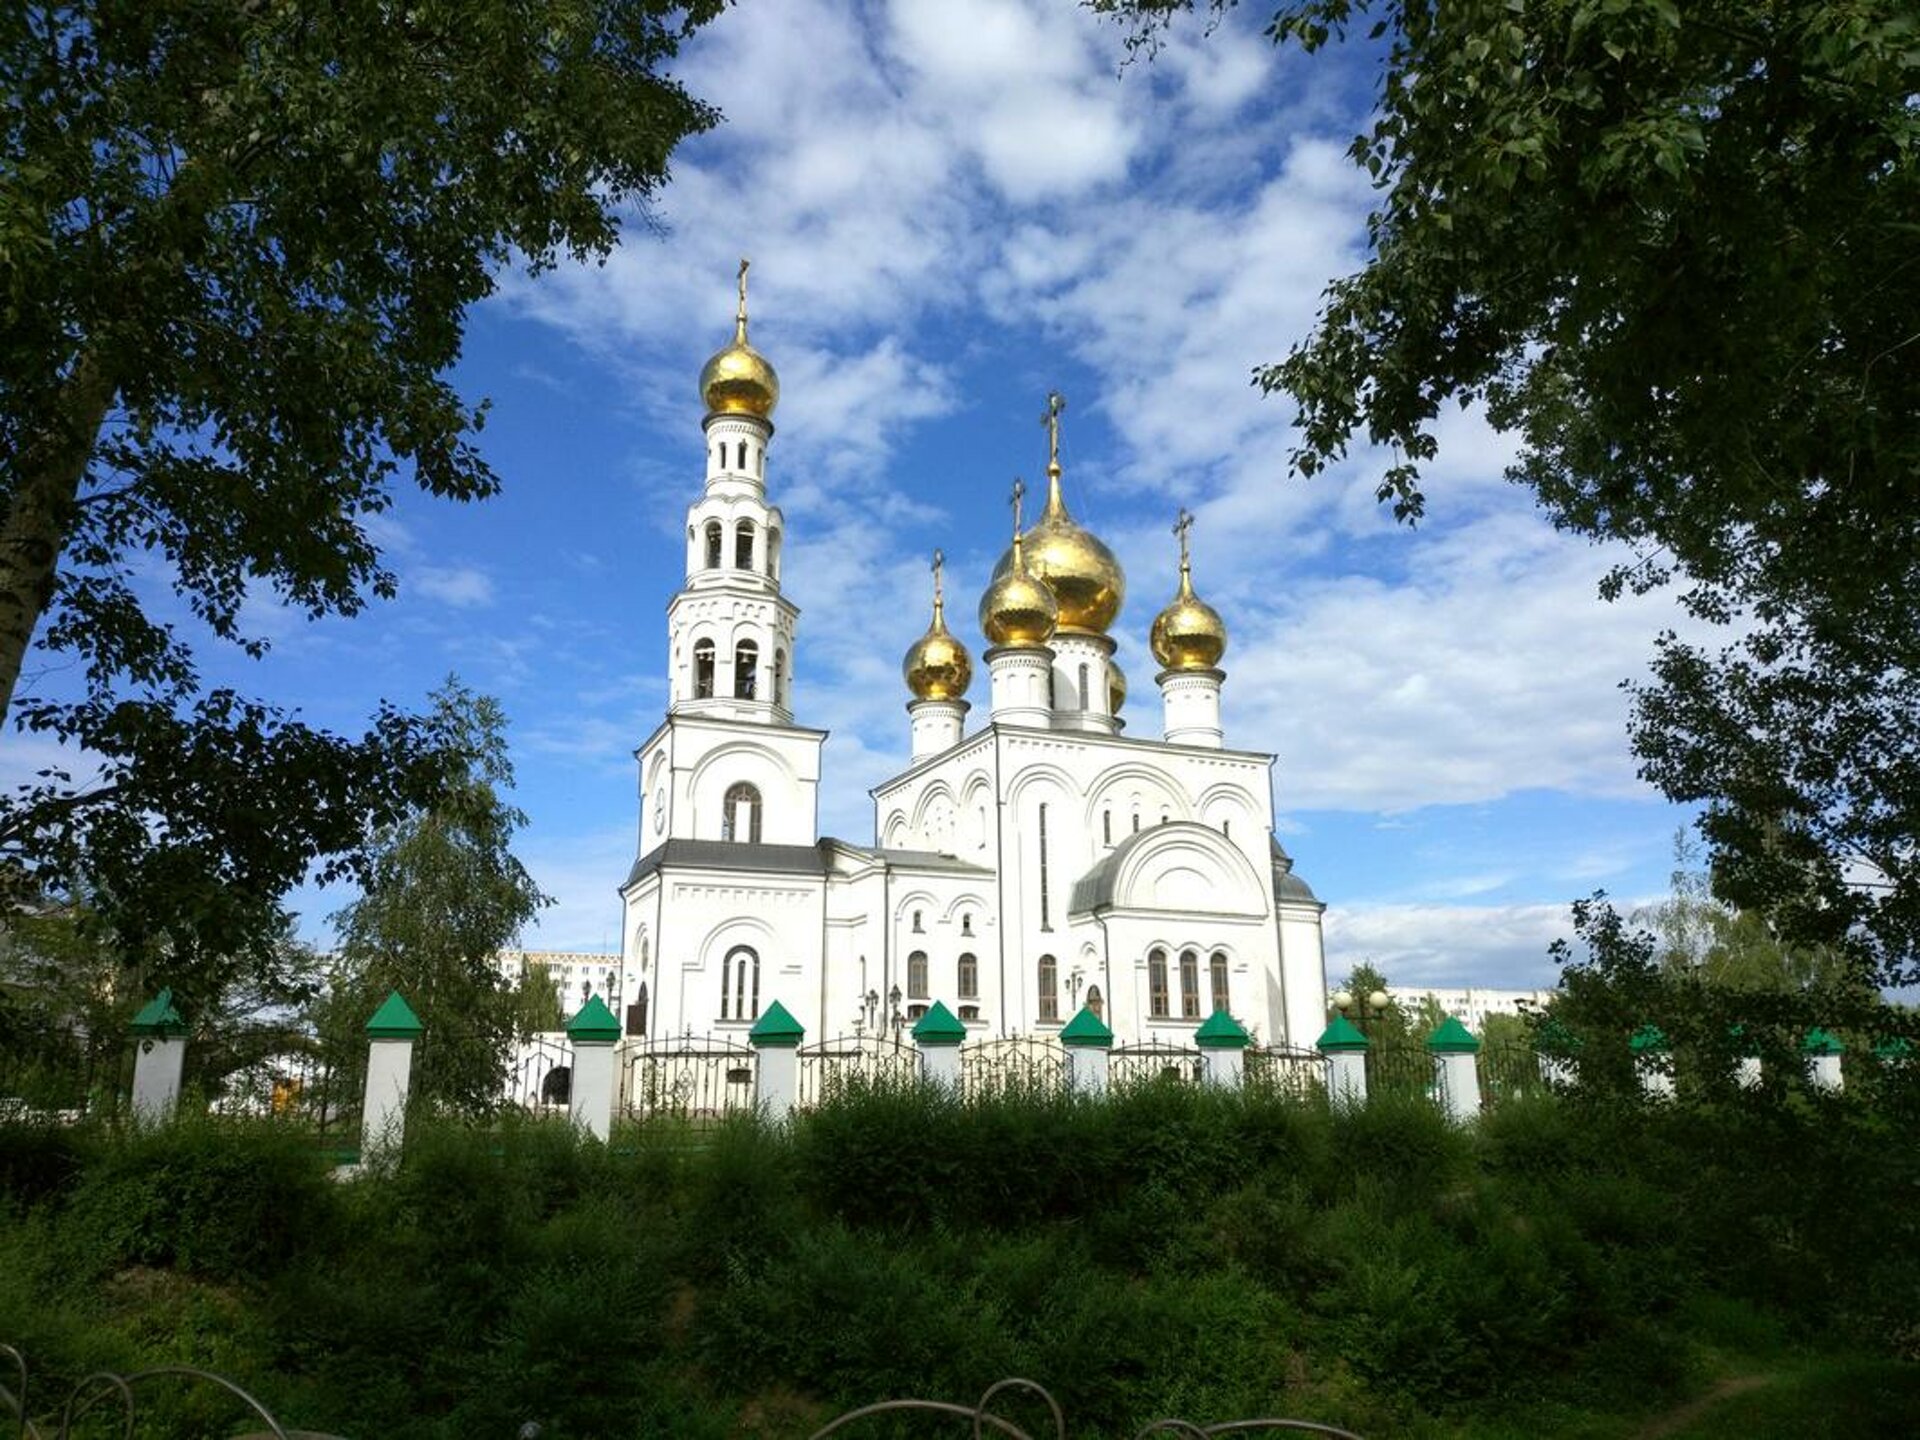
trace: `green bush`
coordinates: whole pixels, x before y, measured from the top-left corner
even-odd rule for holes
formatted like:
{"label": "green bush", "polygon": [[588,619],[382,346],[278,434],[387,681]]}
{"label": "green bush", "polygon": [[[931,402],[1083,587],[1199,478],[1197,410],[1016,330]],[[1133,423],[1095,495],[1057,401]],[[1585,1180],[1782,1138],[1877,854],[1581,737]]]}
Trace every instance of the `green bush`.
{"label": "green bush", "polygon": [[280,1270],[307,1247],[324,1247],[332,1238],[339,1205],[325,1165],[307,1133],[281,1124],[184,1119],[173,1124],[140,1129],[94,1148],[91,1163],[73,1191],[60,1232],[67,1260],[81,1273],[94,1274],[131,1265],[173,1268],[203,1278],[228,1281],[263,1278]]}

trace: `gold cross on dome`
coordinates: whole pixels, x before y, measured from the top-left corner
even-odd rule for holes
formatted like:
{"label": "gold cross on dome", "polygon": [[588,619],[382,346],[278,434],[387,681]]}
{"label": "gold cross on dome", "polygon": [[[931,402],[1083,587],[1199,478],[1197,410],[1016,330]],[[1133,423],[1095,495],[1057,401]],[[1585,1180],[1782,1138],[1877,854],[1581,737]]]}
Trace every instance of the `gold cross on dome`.
{"label": "gold cross on dome", "polygon": [[739,263],[737,283],[738,289],[738,298],[737,319],[744,324],[747,317],[747,279],[751,261],[743,257]]}
{"label": "gold cross on dome", "polygon": [[943,577],[944,555],[942,549],[936,549],[933,553],[932,570],[934,582],[934,600],[936,607],[941,605],[943,598]]}
{"label": "gold cross on dome", "polygon": [[1179,539],[1181,564],[1184,569],[1189,565],[1189,533],[1193,524],[1193,515],[1183,507],[1178,511],[1178,518],[1171,531]]}
{"label": "gold cross on dome", "polygon": [[1017,476],[1013,482],[1011,494],[1011,504],[1013,512],[1014,532],[1017,539],[1021,532],[1021,506],[1026,488],[1022,479]]}
{"label": "gold cross on dome", "polygon": [[1048,463],[1051,471],[1059,467],[1059,451],[1060,417],[1066,406],[1065,398],[1057,391],[1049,391],[1045,412],[1041,418],[1043,425],[1048,429],[1049,443],[1049,454]]}

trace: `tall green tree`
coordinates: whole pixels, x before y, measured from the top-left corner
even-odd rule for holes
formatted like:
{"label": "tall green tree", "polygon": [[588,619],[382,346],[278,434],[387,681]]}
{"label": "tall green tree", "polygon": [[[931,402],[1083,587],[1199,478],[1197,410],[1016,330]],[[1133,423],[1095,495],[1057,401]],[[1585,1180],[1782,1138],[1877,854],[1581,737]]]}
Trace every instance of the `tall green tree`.
{"label": "tall green tree", "polygon": [[[1350,152],[1379,186],[1364,269],[1331,285],[1314,332],[1255,379],[1299,405],[1294,465],[1308,476],[1339,460],[1357,438],[1393,451],[1378,494],[1408,521],[1425,513],[1421,468],[1437,454],[1436,419],[1449,401],[1476,402],[1521,444],[1512,472],[1561,528],[1632,547],[1603,586],[1608,597],[1671,583],[1692,615],[1725,629],[1715,644],[1663,636],[1647,683],[1635,686],[1631,738],[1644,775],[1677,801],[1703,803],[1716,892],[1797,944],[1845,947],[1868,973],[1896,982],[1920,973],[1920,494],[1920,18],[1909,0],[1736,0],[1703,8],[1659,0],[1468,0],[1434,6],[1394,0],[1292,0],[1273,13],[1269,37],[1312,54],[1353,42],[1379,59],[1375,119]],[[1195,0],[1090,0],[1096,9],[1124,14],[1145,46]]]}
{"label": "tall green tree", "polygon": [[[383,708],[361,736],[327,734],[261,701],[205,687],[174,609],[253,655],[266,643],[246,629],[245,601],[264,595],[311,615],[352,614],[396,588],[369,526],[405,484],[456,501],[487,497],[500,483],[473,443],[483,416],[447,383],[469,307],[492,291],[502,267],[607,254],[624,213],[659,190],[675,143],[717,118],[666,74],[679,45],[723,0],[333,0],[29,0],[0,11],[0,719],[80,752],[90,778],[52,771],[0,800],[0,877],[8,901],[68,898],[81,887],[120,943],[180,978],[220,955],[272,969],[283,894],[317,867],[324,878],[357,868],[363,836],[391,825],[439,782],[441,750],[458,742],[427,719]],[[156,608],[134,575],[169,581],[175,604]]]}
{"label": "tall green tree", "polygon": [[353,1009],[362,1025],[380,998],[397,988],[426,1027],[416,1052],[413,1092],[422,1102],[469,1112],[486,1110],[498,1102],[511,1043],[526,1013],[525,1001],[496,962],[547,900],[510,848],[513,837],[526,818],[504,798],[512,783],[503,715],[497,702],[450,680],[434,696],[436,719],[455,740],[459,771],[429,803],[378,835],[362,894],[333,917],[340,939],[336,989],[359,999]]}

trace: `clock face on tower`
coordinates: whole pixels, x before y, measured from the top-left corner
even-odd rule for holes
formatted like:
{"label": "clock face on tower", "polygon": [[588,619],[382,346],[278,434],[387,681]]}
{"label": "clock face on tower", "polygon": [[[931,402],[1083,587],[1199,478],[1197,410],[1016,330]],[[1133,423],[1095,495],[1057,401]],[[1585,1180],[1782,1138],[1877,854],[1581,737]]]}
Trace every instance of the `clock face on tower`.
{"label": "clock face on tower", "polygon": [[663,831],[665,820],[665,793],[663,787],[656,790],[654,799],[655,811],[655,827],[656,833]]}

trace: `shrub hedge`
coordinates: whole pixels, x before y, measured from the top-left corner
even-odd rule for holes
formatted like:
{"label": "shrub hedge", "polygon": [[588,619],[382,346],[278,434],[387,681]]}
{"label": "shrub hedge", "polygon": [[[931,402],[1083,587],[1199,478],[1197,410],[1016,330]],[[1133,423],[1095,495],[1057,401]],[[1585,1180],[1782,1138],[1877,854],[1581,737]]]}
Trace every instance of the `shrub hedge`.
{"label": "shrub hedge", "polygon": [[788,1127],[636,1128],[601,1146],[554,1125],[416,1128],[401,1164],[346,1185],[332,1181],[311,1138],[281,1125],[195,1122],[125,1135],[0,1126],[6,1229],[0,1244],[0,1339],[25,1338],[45,1384],[97,1366],[209,1359],[269,1400],[286,1422],[348,1434],[560,1436],[802,1434],[840,1410],[895,1394],[966,1400],[1009,1373],[1038,1377],[1063,1401],[1075,1434],[1130,1434],[1161,1413],[1208,1422],[1275,1412],[1412,1435],[1452,1433],[1561,1405],[1646,1414],[1694,1385],[1702,1355],[1819,1343],[1898,1361],[1920,1347],[1920,1146],[1855,1101],[1654,1108],[1548,1099],[1513,1103],[1460,1130],[1417,1102],[1338,1112],[1277,1099],[1153,1084],[1101,1103],[1021,1096],[969,1106],[915,1087],[854,1090]]}

